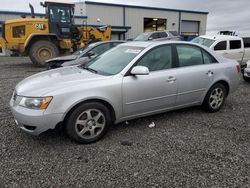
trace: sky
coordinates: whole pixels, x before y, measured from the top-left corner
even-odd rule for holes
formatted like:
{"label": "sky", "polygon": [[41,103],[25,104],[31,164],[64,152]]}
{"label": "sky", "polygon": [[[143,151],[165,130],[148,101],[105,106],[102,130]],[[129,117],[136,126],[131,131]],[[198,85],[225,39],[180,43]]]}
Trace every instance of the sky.
{"label": "sky", "polygon": [[[134,5],[149,6],[169,8],[178,9],[190,10],[203,11],[209,12],[208,16],[207,25],[207,33],[212,34],[216,33],[221,30],[231,30],[236,31],[241,36],[250,36],[250,0],[88,0],[91,1],[95,1],[113,3],[121,3]],[[0,0],[0,10],[19,11],[29,11],[29,3],[33,4],[36,12],[43,13],[44,9],[40,5],[40,0]],[[78,2],[83,0],[61,0],[59,1],[72,2]]]}

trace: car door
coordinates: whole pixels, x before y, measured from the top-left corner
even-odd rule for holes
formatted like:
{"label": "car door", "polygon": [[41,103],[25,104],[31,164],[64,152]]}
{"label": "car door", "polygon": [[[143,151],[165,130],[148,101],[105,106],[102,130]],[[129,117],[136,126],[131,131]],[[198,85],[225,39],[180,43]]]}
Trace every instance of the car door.
{"label": "car door", "polygon": [[149,71],[150,71],[149,75],[139,75],[135,76],[128,74],[123,79],[122,92],[123,90],[123,113],[124,117],[128,117],[146,113],[158,111],[163,109],[172,108],[175,103],[177,91],[177,86],[175,80],[175,72],[173,60],[172,49],[172,45],[162,45],[164,46],[157,47],[151,50],[145,54],[143,56],[135,65],[148,67]]}
{"label": "car door", "polygon": [[229,50],[227,55],[225,56],[228,58],[236,60],[239,62],[241,62],[244,54],[243,43],[242,45],[242,40],[229,40]]}
{"label": "car door", "polygon": [[216,71],[216,61],[214,57],[204,50],[199,47],[191,45],[183,44],[177,44],[176,47],[177,55],[179,66],[176,77],[178,85],[178,95],[176,101],[176,106],[185,106],[201,102],[206,92],[211,85],[214,79],[214,74]]}

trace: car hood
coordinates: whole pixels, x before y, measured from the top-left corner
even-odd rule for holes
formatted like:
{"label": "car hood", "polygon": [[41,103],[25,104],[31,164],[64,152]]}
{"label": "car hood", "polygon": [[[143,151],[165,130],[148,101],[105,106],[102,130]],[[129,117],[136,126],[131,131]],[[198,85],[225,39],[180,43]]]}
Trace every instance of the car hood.
{"label": "car hood", "polygon": [[76,55],[70,55],[66,56],[63,56],[50,59],[46,61],[48,63],[56,61],[69,61],[77,59],[79,57]]}
{"label": "car hood", "polygon": [[34,97],[45,96],[48,94],[57,90],[67,88],[72,86],[88,84],[93,81],[99,80],[106,79],[110,78],[110,76],[104,76],[90,72],[86,70],[81,69],[76,66],[69,66],[71,67],[67,67],[46,71],[42,72],[29,77],[20,82],[16,87],[16,91],[18,95]]}

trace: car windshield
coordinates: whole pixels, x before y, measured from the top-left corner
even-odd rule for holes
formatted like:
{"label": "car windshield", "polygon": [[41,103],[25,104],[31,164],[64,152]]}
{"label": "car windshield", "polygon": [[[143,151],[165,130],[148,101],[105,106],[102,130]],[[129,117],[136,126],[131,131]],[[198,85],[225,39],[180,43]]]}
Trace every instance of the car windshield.
{"label": "car windshield", "polygon": [[148,39],[149,33],[143,33],[139,35],[133,40],[136,41],[147,41]]}
{"label": "car windshield", "polygon": [[80,68],[86,69],[93,72],[104,75],[114,75],[119,73],[120,72],[135,58],[144,48],[140,47],[128,46],[118,46],[101,55],[96,57],[86,64],[85,65],[81,65]]}
{"label": "car windshield", "polygon": [[192,42],[197,43],[203,45],[207,47],[210,47],[215,41],[215,40],[203,38],[201,37],[197,37],[190,42]]}
{"label": "car windshield", "polygon": [[85,53],[93,47],[96,46],[96,43],[91,44],[87,45],[80,49],[74,52],[72,55],[74,55],[78,56],[84,53]]}

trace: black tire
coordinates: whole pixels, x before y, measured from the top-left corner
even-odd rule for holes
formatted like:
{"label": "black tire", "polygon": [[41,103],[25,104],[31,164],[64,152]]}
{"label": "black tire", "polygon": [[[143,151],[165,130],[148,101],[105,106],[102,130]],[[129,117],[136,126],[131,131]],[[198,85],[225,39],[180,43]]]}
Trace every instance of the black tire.
{"label": "black tire", "polygon": [[250,78],[249,77],[245,77],[243,74],[243,78],[246,82],[250,82]]}
{"label": "black tire", "polygon": [[[203,106],[205,110],[212,113],[216,112],[220,110],[224,104],[225,100],[227,96],[227,91],[224,85],[220,83],[217,83],[211,87],[206,95],[206,96],[203,102]],[[218,96],[216,95],[216,91],[220,91],[222,93]],[[215,94],[217,97],[217,98],[214,99]],[[223,95],[221,99],[221,97],[218,97],[222,95],[221,94]]]}
{"label": "black tire", "polygon": [[29,52],[29,56],[32,62],[37,66],[41,67],[45,67],[46,65],[45,61],[52,58],[59,56],[59,50],[57,46],[53,43],[50,41],[44,40],[40,40],[31,45]]}
{"label": "black tire", "polygon": [[[110,113],[107,107],[104,105],[100,103],[94,102],[90,102],[88,103],[84,103],[73,110],[69,116],[66,121],[66,125],[65,129],[68,136],[76,142],[86,144],[98,141],[99,140],[106,134],[112,122],[111,119]],[[92,121],[96,121],[94,119],[97,115],[95,117],[95,113],[99,113],[100,111],[103,116],[102,116],[98,119],[100,124],[101,124],[105,125],[101,128],[97,127],[95,127],[95,124],[92,124]],[[87,115],[88,116],[86,112],[89,112],[87,111],[91,111],[91,117],[94,117],[90,120],[86,120],[85,115],[88,119]],[[89,123],[77,124],[77,120],[81,121],[85,121]],[[94,133],[99,133],[93,137],[91,137],[92,133],[91,132],[92,129]],[[88,131],[85,131],[84,135],[80,136],[80,132],[86,130]],[[99,112],[95,112],[95,110],[97,111]],[[97,120],[95,123],[97,124]],[[82,118],[83,120],[79,119]]]}

